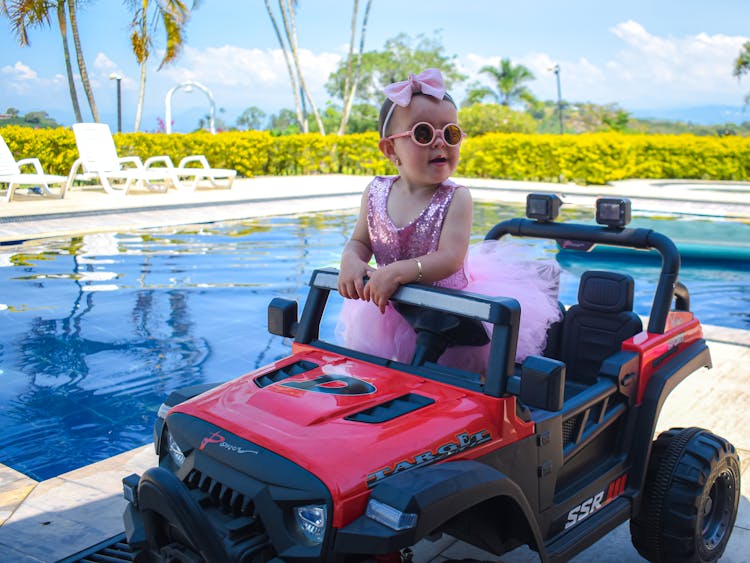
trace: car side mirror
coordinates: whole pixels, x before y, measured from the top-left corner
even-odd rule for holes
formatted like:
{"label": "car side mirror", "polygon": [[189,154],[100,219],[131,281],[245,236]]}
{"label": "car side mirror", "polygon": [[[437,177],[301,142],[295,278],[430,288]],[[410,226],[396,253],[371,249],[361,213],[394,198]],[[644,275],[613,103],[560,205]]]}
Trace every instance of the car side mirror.
{"label": "car side mirror", "polygon": [[273,298],[268,307],[268,331],[272,334],[290,338],[294,337],[298,323],[297,317],[298,311],[298,307],[296,302],[291,300],[280,298]]}

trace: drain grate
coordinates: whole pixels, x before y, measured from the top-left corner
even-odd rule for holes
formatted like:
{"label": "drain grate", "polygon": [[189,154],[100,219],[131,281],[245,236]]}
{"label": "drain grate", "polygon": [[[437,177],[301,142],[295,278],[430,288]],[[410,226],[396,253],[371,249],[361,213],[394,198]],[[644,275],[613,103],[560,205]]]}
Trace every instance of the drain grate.
{"label": "drain grate", "polygon": [[121,533],[100,543],[85,549],[73,555],[59,561],[56,563],[108,563],[131,562],[135,561],[135,556],[127,543],[125,539],[125,534]]}

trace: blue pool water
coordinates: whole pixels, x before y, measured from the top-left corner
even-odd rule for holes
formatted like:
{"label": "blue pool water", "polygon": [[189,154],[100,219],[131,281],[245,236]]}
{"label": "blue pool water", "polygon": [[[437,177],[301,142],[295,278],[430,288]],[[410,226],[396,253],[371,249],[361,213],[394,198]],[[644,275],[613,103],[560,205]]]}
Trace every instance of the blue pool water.
{"label": "blue pool water", "polygon": [[[175,388],[236,377],[288,354],[290,345],[266,331],[266,306],[273,297],[282,296],[303,302],[309,277],[314,268],[338,264],[339,254],[354,225],[354,213],[273,218],[169,230],[151,230],[125,234],[114,233],[30,242],[20,246],[0,247],[0,424],[4,430],[0,462],[36,479],[45,479],[150,442],[155,412],[167,394]],[[693,309],[704,323],[750,329],[750,269],[746,261],[711,259],[687,264],[680,276],[691,292]],[[617,256],[559,256],[564,270],[560,298],[565,304],[575,302],[578,274],[585,269],[618,269],[631,259]],[[636,311],[647,315],[659,264],[647,259],[625,264],[637,280]],[[497,221],[523,213],[517,206],[478,205],[475,220],[477,241]],[[750,241],[750,226],[724,223],[722,239]],[[717,225],[693,220],[690,229],[703,234]],[[665,228],[680,222],[640,218]]]}

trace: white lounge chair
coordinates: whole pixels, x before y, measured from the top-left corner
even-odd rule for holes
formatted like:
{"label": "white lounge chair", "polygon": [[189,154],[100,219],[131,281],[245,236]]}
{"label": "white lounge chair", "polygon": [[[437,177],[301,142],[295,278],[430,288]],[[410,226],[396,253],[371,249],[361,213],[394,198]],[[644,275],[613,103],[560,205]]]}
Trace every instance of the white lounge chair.
{"label": "white lounge chair", "polygon": [[[16,161],[4,139],[0,135],[0,190],[3,184],[7,184],[4,201],[10,202],[17,187],[22,186],[28,186],[40,189],[40,195],[47,196],[55,196],[60,198],[64,196],[66,185],[68,178],[64,176],[48,174],[44,173],[43,168],[38,158],[28,158]],[[22,173],[21,166],[33,165],[34,173]],[[60,185],[57,194],[50,189],[50,185]]]}
{"label": "white lounge chair", "polygon": [[[73,180],[91,181],[97,180],[107,193],[126,195],[133,185],[142,185],[153,191],[166,192],[170,184],[178,185],[180,181],[175,172],[176,168],[167,166],[158,168],[147,167],[138,156],[119,157],[109,126],[103,123],[75,123],[73,129],[80,158],[75,161],[71,170],[68,188],[70,189]],[[150,164],[169,157],[153,157],[149,159]]]}
{"label": "white lounge chair", "polygon": [[[176,189],[193,190],[202,182],[207,181],[211,187],[231,187],[237,172],[231,169],[211,168],[204,155],[192,155],[182,159],[176,168],[170,156],[151,156],[143,162],[139,157],[118,157],[109,125],[100,123],[80,123],[73,126],[80,157],[74,165],[75,179],[87,180],[98,178],[105,190],[111,193],[126,193],[132,184],[141,181],[148,189],[166,191],[171,183]],[[122,180],[125,184],[116,185],[111,181],[117,179]],[[77,172],[79,167],[83,167],[83,173]],[[189,166],[196,162],[201,166]],[[130,168],[123,167],[128,164]]]}
{"label": "white lounge chair", "polygon": [[[194,190],[199,186],[201,182],[207,182],[210,187],[231,189],[234,180],[236,176],[236,170],[232,169],[216,168],[212,168],[209,164],[207,158],[203,155],[192,155],[182,159],[175,169],[169,156],[163,157],[153,157],[148,159],[144,164],[149,167],[158,162],[164,163],[166,167],[173,167],[175,176],[179,179],[174,183],[178,189]],[[189,178],[192,177],[192,181],[184,180],[181,178]],[[195,162],[200,166],[190,166]]]}

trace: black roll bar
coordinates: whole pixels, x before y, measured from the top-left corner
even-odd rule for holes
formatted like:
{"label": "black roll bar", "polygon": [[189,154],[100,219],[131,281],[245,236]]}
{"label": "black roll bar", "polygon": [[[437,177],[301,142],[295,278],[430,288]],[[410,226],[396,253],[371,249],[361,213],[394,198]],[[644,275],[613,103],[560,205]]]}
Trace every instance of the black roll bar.
{"label": "black roll bar", "polygon": [[577,241],[647,250],[656,249],[662,257],[662,265],[649,318],[648,333],[664,334],[667,318],[675,292],[680,266],[680,255],[673,241],[664,235],[650,229],[638,228],[616,228],[588,225],[533,221],[528,219],[515,218],[498,223],[485,235],[485,240],[497,240],[506,235],[549,239],[558,241],[565,240]]}

